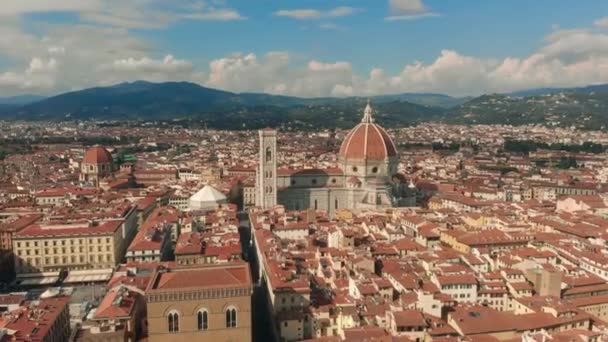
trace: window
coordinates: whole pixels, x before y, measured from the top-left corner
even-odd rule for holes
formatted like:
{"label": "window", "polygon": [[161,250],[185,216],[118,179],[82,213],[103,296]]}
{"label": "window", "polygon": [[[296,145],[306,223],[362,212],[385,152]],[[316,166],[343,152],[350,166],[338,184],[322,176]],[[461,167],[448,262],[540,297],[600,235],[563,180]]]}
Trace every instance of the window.
{"label": "window", "polygon": [[378,168],[377,167],[373,167],[372,169],[372,173],[377,173],[378,172]]}
{"label": "window", "polygon": [[199,330],[207,330],[208,328],[208,312],[205,310],[200,310],[197,315],[198,329]]}
{"label": "window", "polygon": [[272,161],[272,152],[270,147],[267,147],[266,152],[266,162],[268,162]]}
{"label": "window", "polygon": [[358,170],[359,169],[355,166],[353,166],[352,169],[353,172],[357,172]]}
{"label": "window", "polygon": [[335,203],[335,209],[338,209],[338,200],[336,197],[335,201],[334,205]]}
{"label": "window", "polygon": [[229,307],[226,311],[225,313],[226,317],[226,327],[229,328],[233,328],[237,326],[237,313],[235,308],[233,307]]}
{"label": "window", "polygon": [[178,332],[179,330],[179,315],[176,311],[171,311],[168,315],[167,319],[168,323],[168,328],[169,332]]}
{"label": "window", "polygon": [[318,203],[316,199],[314,201],[314,209],[317,210],[318,208]]}
{"label": "window", "polygon": [[312,179],[311,183],[314,185],[318,184],[317,183],[317,179]]}

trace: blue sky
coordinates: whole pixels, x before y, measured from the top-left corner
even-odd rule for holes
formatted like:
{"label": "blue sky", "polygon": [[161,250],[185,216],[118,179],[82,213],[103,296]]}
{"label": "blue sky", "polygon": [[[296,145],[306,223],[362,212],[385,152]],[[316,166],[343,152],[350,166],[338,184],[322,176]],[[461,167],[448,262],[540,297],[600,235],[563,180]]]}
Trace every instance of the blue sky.
{"label": "blue sky", "polygon": [[67,90],[139,79],[155,81],[183,80],[233,91],[258,91],[303,96],[339,96],[410,92],[440,92],[455,95],[472,95],[549,86],[566,86],[608,82],[608,1],[519,0],[225,0],[4,0],[0,10],[0,81],[0,96],[27,93],[52,94]]}

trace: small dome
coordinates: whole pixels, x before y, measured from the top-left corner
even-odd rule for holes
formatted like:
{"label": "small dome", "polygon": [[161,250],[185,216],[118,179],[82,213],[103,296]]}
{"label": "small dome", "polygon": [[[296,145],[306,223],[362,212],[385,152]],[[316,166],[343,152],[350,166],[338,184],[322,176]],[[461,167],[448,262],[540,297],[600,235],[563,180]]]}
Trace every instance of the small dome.
{"label": "small dome", "polygon": [[227,197],[221,192],[215,188],[209,185],[205,185],[202,189],[190,197],[189,202],[189,208],[192,210],[212,210],[223,204],[227,203]]}
{"label": "small dome", "polygon": [[397,156],[396,146],[386,131],[379,125],[373,122],[373,110],[369,102],[365,109],[362,122],[352,129],[345,138],[341,146],[339,153],[341,157],[348,159],[362,159],[383,160],[392,157]]}
{"label": "small dome", "polygon": [[104,147],[98,146],[93,146],[87,150],[84,156],[83,161],[84,164],[110,164],[114,161],[111,155]]}
{"label": "small dome", "polygon": [[219,202],[226,201],[227,197],[221,192],[212,186],[206,184],[203,188],[193,195],[192,195],[190,199],[191,201],[206,202]]}

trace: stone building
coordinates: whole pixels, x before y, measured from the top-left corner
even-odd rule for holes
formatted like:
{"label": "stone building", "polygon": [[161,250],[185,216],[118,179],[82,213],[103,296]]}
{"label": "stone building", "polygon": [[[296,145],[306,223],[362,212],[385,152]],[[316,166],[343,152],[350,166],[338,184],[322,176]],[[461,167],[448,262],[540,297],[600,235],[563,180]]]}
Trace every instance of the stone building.
{"label": "stone building", "polygon": [[251,302],[252,286],[249,268],[246,263],[239,262],[230,264],[193,266],[185,268],[160,268],[154,273],[146,291],[148,330],[148,340],[152,342],[169,340],[173,342],[199,340],[221,342],[225,341],[244,342],[251,341]]}
{"label": "stone building", "polygon": [[81,163],[81,167],[80,182],[89,183],[95,186],[99,186],[100,180],[112,174],[114,165],[112,156],[104,147],[98,146],[93,146],[87,150]]}
{"label": "stone building", "polygon": [[415,191],[403,181],[401,175],[397,174],[399,159],[395,143],[384,129],[374,121],[372,106],[368,103],[365,109],[362,121],[349,132],[342,143],[339,153],[339,167],[327,169],[276,169],[277,160],[276,131],[268,128],[259,132],[260,150],[257,178],[257,207],[270,208],[277,204],[282,204],[289,210],[313,209],[326,211],[332,216],[341,209],[374,210],[399,206],[415,206]]}

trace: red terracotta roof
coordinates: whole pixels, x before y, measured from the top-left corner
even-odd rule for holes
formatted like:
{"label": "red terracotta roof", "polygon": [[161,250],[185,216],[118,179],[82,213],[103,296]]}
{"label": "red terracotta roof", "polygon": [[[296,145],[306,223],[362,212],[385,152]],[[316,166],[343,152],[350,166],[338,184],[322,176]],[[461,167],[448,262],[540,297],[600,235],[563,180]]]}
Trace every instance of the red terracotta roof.
{"label": "red terracotta roof", "polygon": [[87,150],[85,154],[83,159],[83,163],[88,164],[110,164],[113,160],[111,154],[104,148],[100,146],[93,146]]}
{"label": "red terracotta roof", "polygon": [[26,237],[38,236],[45,237],[49,236],[84,235],[107,234],[115,232],[116,230],[120,228],[124,221],[125,220],[108,220],[96,226],[90,226],[86,225],[78,226],[73,226],[57,227],[59,228],[41,226],[36,224],[28,226],[27,228],[15,233],[15,237],[21,237],[28,236]]}
{"label": "red terracotta roof", "polygon": [[196,268],[192,267],[188,268],[175,268],[168,271],[159,271],[150,285],[147,290],[165,290],[187,288],[217,288],[236,287],[251,286],[251,279],[248,264],[239,262],[220,266],[216,265]]}
{"label": "red terracotta roof", "polygon": [[380,126],[374,123],[360,123],[347,134],[341,146],[339,153],[341,157],[349,159],[368,159],[383,160],[397,155],[396,146],[386,131]]}

